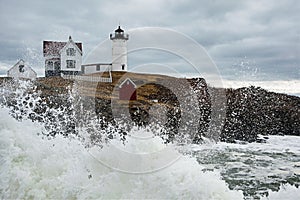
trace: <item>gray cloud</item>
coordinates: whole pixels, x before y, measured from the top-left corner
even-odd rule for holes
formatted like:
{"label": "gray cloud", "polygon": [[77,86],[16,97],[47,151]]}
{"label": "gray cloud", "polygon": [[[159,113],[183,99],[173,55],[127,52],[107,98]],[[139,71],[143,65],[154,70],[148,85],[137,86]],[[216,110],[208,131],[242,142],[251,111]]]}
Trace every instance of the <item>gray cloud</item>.
{"label": "gray cloud", "polygon": [[[64,1],[52,0],[54,1],[14,0],[6,1],[0,0],[0,44],[1,48],[0,55],[0,62],[7,65],[15,62],[22,57],[39,72],[43,71],[42,40],[66,40],[70,34],[74,40],[83,42],[83,48],[85,55],[102,41],[108,38],[108,34],[115,29],[119,22],[127,29],[148,26],[165,27],[174,29],[191,37],[204,46],[217,65],[224,78],[233,79],[247,73],[251,74],[259,79],[300,79],[300,28],[299,24],[300,18],[298,10],[300,6],[298,0],[277,1],[273,0],[253,1],[240,1],[230,0],[226,1],[182,0],[177,1],[165,0],[157,0],[147,1],[131,0],[124,2],[115,0],[107,1],[92,0],[88,1],[80,0],[75,2],[70,0]],[[247,69],[240,63],[249,62]],[[252,74],[255,70],[256,75]]]}

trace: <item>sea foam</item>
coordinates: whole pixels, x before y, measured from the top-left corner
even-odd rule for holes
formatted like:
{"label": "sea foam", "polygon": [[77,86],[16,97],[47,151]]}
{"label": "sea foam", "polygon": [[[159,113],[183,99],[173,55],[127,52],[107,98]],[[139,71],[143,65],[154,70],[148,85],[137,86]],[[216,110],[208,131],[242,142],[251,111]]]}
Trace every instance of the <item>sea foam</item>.
{"label": "sea foam", "polygon": [[[153,172],[135,174],[133,173],[125,173],[104,165],[99,160],[100,158],[91,153],[91,149],[82,144],[80,140],[59,135],[50,139],[45,137],[40,133],[45,131],[42,124],[36,123],[29,120],[18,121],[9,115],[9,111],[1,107],[0,112],[1,117],[0,124],[0,150],[1,158],[0,187],[1,199],[11,199],[26,198],[43,199],[47,198],[58,199],[91,199],[98,198],[102,199],[113,198],[155,198],[224,199],[243,199],[242,192],[229,190],[224,181],[222,181],[218,172],[202,172],[203,167],[199,165],[195,158],[185,155],[181,155],[176,161],[164,168]],[[103,151],[107,159],[116,160],[119,156],[109,149],[120,144],[120,149],[128,152],[135,153],[140,152],[144,153],[158,151],[165,147],[162,140],[158,138],[153,138],[148,146],[142,143],[138,143],[133,139],[129,139],[127,143],[113,142],[100,149],[93,149],[93,151]],[[154,164],[156,161],[157,157],[152,157]],[[179,154],[174,148],[171,152]],[[129,162],[133,162],[137,160],[126,160]],[[151,165],[151,159],[147,161]]]}

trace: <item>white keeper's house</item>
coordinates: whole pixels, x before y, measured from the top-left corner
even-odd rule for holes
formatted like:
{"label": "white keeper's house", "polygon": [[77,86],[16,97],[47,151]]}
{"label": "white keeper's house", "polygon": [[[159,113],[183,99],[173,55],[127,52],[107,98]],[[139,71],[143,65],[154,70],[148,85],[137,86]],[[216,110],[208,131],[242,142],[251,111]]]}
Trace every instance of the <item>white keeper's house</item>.
{"label": "white keeper's house", "polygon": [[90,63],[82,64],[82,54],[83,56],[82,46],[83,46],[81,42],[74,42],[70,36],[68,42],[48,41],[43,41],[43,52],[45,60],[45,77],[56,76],[66,76],[70,75],[74,77],[75,76],[79,76],[85,74],[91,74],[96,73],[102,71],[127,71],[127,41],[129,37],[120,26],[109,36],[112,43],[112,63]]}
{"label": "white keeper's house", "polygon": [[43,53],[45,60],[45,75],[46,77],[53,76],[61,76],[62,74],[67,75],[77,75],[81,74],[82,54],[82,43],[76,43],[72,40],[71,36],[69,36],[69,40],[67,42],[47,41],[43,41]]}

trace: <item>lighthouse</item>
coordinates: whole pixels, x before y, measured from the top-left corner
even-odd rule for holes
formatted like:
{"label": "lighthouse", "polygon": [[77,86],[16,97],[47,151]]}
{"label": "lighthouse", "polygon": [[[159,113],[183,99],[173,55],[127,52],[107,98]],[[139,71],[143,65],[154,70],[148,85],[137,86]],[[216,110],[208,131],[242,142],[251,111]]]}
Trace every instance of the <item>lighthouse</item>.
{"label": "lighthouse", "polygon": [[115,33],[110,34],[110,38],[112,41],[112,71],[127,71],[127,41],[129,38],[128,34],[125,34],[124,29],[123,31],[119,25],[118,28],[113,32]]}

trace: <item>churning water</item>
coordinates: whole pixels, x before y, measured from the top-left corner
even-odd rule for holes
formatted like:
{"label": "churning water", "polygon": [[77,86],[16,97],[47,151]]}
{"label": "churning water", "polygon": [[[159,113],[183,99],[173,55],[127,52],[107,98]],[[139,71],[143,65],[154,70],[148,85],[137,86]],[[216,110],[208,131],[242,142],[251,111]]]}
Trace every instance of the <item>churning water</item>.
{"label": "churning water", "polygon": [[[138,198],[197,199],[251,199],[255,198],[268,199],[299,199],[300,191],[298,187],[300,183],[300,138],[291,136],[270,136],[266,143],[250,143],[242,144],[214,143],[208,142],[201,145],[186,145],[181,152],[177,151],[176,145],[165,144],[161,138],[142,129],[133,129],[131,135],[153,135],[151,140],[147,142],[128,137],[125,142],[116,138],[100,146],[96,145],[92,146],[87,145],[87,141],[83,141],[82,137],[59,134],[49,138],[47,126],[43,120],[37,121],[26,118],[17,120],[11,109],[3,105],[0,110],[1,119],[0,124],[0,199],[16,199],[20,198],[31,199],[87,199]],[[170,164],[157,170],[145,170],[145,173],[128,173],[105,164],[106,163],[124,165],[124,160],[130,168],[139,164],[139,158],[129,160],[120,156],[118,151],[113,151],[116,147],[126,152],[141,153],[141,155],[169,148],[168,155],[177,159]],[[154,163],[161,162],[160,157],[155,155],[147,158],[147,167]],[[26,100],[35,102],[31,97]],[[85,134],[83,129],[79,135]]]}

